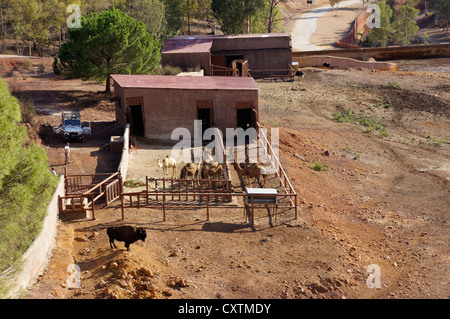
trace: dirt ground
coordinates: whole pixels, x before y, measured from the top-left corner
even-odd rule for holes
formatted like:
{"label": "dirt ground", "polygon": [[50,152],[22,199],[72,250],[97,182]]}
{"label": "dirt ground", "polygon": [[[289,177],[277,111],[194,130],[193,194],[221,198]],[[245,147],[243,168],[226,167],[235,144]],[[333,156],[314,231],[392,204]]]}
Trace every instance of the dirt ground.
{"label": "dirt ground", "polygon": [[[126,209],[126,220],[121,221],[120,203],[116,202],[110,207],[96,209],[96,220],[60,221],[58,235],[48,268],[27,294],[27,298],[87,299],[92,298],[289,298],[449,298],[449,231],[450,123],[449,114],[450,90],[449,59],[430,59],[417,61],[399,61],[400,72],[373,72],[365,70],[304,69],[305,76],[293,82],[257,81],[260,88],[260,121],[264,126],[280,129],[280,159],[299,196],[299,217],[295,220],[293,211],[280,211],[276,220],[268,217],[266,209],[257,210],[255,225],[249,225],[240,209],[213,209],[208,222],[204,210],[168,211],[166,221],[162,222],[161,211],[148,209]],[[44,74],[12,67],[3,60],[1,74],[13,89],[28,92],[35,103],[38,119],[32,127],[37,131],[41,123],[57,122],[57,113],[64,109],[78,109],[86,121],[92,121],[94,136],[83,143],[73,143],[73,162],[67,166],[68,172],[110,172],[117,168],[119,157],[105,148],[110,136],[121,133],[113,125],[114,106],[102,92],[104,85],[76,80],[60,80],[47,70]],[[120,242],[117,249],[110,249],[106,233],[107,226],[120,224],[132,224],[147,228],[147,241],[133,243],[128,253]],[[340,123],[333,118],[336,112],[344,113],[348,108],[376,121],[389,133],[385,137],[357,123]],[[43,146],[49,151],[49,164],[63,172],[62,141],[44,130],[41,134]],[[367,266],[379,265],[381,288],[369,288]],[[72,288],[68,268],[73,263],[80,267],[80,288]],[[326,171],[311,170],[314,160],[326,164]]]}

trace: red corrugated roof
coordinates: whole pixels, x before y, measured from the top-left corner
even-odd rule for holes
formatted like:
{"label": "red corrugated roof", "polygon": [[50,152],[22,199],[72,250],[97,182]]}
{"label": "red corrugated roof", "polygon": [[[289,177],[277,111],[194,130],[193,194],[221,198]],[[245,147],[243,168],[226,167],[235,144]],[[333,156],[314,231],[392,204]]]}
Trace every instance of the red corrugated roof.
{"label": "red corrugated roof", "polygon": [[162,53],[201,53],[210,52],[211,46],[212,48],[213,38],[181,37],[179,38],[171,38],[166,40],[162,49]]}
{"label": "red corrugated roof", "polygon": [[146,75],[111,75],[112,79],[122,88],[146,88],[169,89],[184,89],[203,90],[207,89],[216,90],[259,90],[259,89],[254,79],[250,77],[202,76],[168,76]]}
{"label": "red corrugated roof", "polygon": [[214,39],[233,39],[237,38],[240,39],[263,38],[268,38],[289,37],[289,34],[285,33],[267,33],[265,34],[248,34],[226,35],[218,35],[210,36],[206,35],[202,36],[180,36],[171,38],[166,40],[163,47],[161,52],[165,54],[170,53],[197,53],[210,52]]}

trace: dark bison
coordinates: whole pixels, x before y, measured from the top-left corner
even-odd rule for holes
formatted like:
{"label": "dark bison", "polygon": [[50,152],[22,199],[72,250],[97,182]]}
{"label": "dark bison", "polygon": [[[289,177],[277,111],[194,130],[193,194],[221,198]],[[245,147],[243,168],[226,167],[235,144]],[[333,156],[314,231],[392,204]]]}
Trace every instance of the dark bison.
{"label": "dark bison", "polygon": [[109,236],[110,248],[117,248],[113,240],[121,241],[125,241],[125,246],[129,252],[130,250],[129,245],[139,240],[145,241],[146,236],[147,236],[145,228],[140,228],[133,226],[116,226],[107,228],[107,235]]}

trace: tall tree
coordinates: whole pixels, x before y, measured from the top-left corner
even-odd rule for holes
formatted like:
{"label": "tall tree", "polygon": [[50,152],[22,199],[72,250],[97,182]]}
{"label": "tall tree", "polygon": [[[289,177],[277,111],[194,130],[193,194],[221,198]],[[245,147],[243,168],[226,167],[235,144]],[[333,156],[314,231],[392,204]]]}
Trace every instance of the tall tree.
{"label": "tall tree", "polygon": [[222,31],[226,34],[239,34],[242,30],[242,22],[240,11],[239,1],[233,0],[212,0],[211,8],[215,17],[221,26]]}
{"label": "tall tree", "polygon": [[446,0],[435,0],[434,9],[437,16],[441,18],[450,19],[450,1]]}
{"label": "tall tree", "polygon": [[165,8],[165,18],[167,26],[166,33],[166,37],[170,37],[178,34],[181,29],[183,24],[182,11],[182,5],[184,0],[164,0]]}
{"label": "tall tree", "polygon": [[[9,14],[10,21],[13,31],[13,35],[17,45],[17,53],[20,55],[22,50],[19,43],[20,42],[32,39],[32,34],[34,30],[34,26],[39,25],[39,13],[41,13],[40,3],[36,0],[18,0],[16,1],[12,1],[10,5],[10,16]],[[30,40],[29,46],[29,53],[31,56],[31,51],[32,45]]]}
{"label": "tall tree", "polygon": [[137,20],[142,22],[146,25],[148,33],[152,34],[159,42],[163,37],[164,31],[166,27],[165,15],[165,6],[163,2],[159,0],[127,0],[126,13]]}
{"label": "tall tree", "polygon": [[195,16],[198,9],[198,5],[197,0],[185,0],[182,2],[181,11],[183,16],[186,22],[188,35],[191,35],[191,19]]}
{"label": "tall tree", "polygon": [[266,0],[212,0],[211,8],[213,11],[216,18],[222,26],[222,31],[225,33],[251,33],[252,27],[252,19],[257,15],[260,10],[264,10]]}
{"label": "tall tree", "polygon": [[394,15],[394,19],[392,22],[392,27],[394,31],[392,34],[392,38],[396,44],[403,45],[407,45],[411,43],[410,41],[416,34],[419,28],[415,20],[414,19],[419,15],[419,11],[414,7],[418,0],[408,0],[407,2],[399,6]]}
{"label": "tall tree", "polygon": [[387,46],[391,38],[392,34],[392,30],[391,21],[393,14],[393,10],[390,5],[385,1],[387,0],[383,0],[376,3],[380,8],[380,28],[373,28],[370,33],[366,40],[366,44],[370,46],[379,44],[383,47]]}
{"label": "tall tree", "polygon": [[335,16],[337,16],[337,11],[339,3],[343,0],[329,0],[330,6],[334,8]]}
{"label": "tall tree", "polygon": [[280,19],[281,13],[277,6],[281,2],[286,2],[286,0],[267,0],[269,14],[268,16],[267,27],[268,25],[267,30],[268,33],[272,33],[273,30],[275,25],[279,20]]}
{"label": "tall tree", "polygon": [[106,80],[106,91],[110,92],[110,74],[148,74],[158,66],[160,59],[160,46],[146,30],[144,23],[138,21],[119,10],[112,8],[99,13],[91,13],[87,16],[81,16],[81,28],[69,28],[69,41],[63,44],[53,64],[54,73],[76,78],[100,80]]}

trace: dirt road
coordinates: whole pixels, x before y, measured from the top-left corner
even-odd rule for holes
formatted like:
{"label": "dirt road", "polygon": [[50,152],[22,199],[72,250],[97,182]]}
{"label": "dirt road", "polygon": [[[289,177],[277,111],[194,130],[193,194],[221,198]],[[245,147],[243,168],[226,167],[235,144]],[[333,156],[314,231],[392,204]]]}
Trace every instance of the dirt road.
{"label": "dirt road", "polygon": [[290,19],[294,21],[294,27],[289,31],[291,35],[293,51],[310,51],[327,49],[332,48],[332,45],[349,31],[351,24],[358,15],[364,10],[360,0],[348,0],[340,3],[336,16],[333,8],[328,3],[320,7],[308,10],[303,13],[295,15]]}
{"label": "dirt road", "polygon": [[[162,222],[161,211],[148,209],[127,209],[125,221],[121,221],[119,203],[96,211],[96,219],[60,223],[55,247],[48,268],[28,294],[28,298],[287,298],[449,298],[449,236],[450,120],[448,107],[450,100],[450,75],[446,72],[379,72],[306,68],[305,77],[292,82],[260,81],[260,120],[263,125],[280,129],[280,158],[299,196],[299,218],[295,221],[292,211],[280,211],[276,219],[270,218],[265,210],[257,210],[255,226],[249,225],[240,209],[212,209],[210,221],[205,221],[205,210],[173,210],[167,213],[167,222]],[[77,105],[86,118],[109,122],[115,118],[108,98],[98,93],[104,86],[89,82],[57,79],[49,73],[40,75],[19,68],[14,72],[5,64],[1,74],[14,88],[28,90],[40,108],[57,110]],[[101,145],[108,138],[106,134],[93,139],[84,153],[82,145],[73,152],[79,158],[70,169],[94,172],[114,168],[109,152],[102,151]],[[123,223],[139,225],[147,228],[148,240],[133,244],[129,253],[122,247],[110,249],[106,233],[107,226]],[[80,287],[74,288],[68,280],[67,266],[72,264],[80,266]],[[381,288],[370,288],[367,284],[370,265],[378,265]],[[49,151],[51,165],[62,159],[50,139],[44,137],[42,143]],[[423,65],[447,65],[449,59],[423,60]],[[43,121],[51,120],[51,113],[36,112]],[[311,169],[318,163],[319,170]]]}

